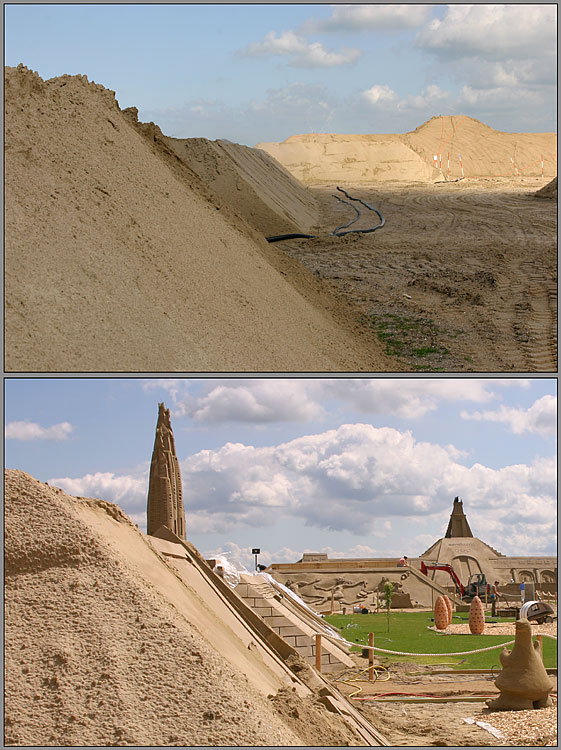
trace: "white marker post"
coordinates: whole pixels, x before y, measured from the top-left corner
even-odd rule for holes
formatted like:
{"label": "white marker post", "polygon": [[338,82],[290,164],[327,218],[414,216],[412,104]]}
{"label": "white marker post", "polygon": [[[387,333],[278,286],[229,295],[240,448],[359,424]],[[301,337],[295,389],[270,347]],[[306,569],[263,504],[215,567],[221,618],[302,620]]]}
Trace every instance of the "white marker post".
{"label": "white marker post", "polygon": [[462,155],[460,154],[458,154],[459,159],[460,163],[461,171],[462,178],[464,178],[464,172],[462,159]]}
{"label": "white marker post", "polygon": [[448,151],[447,166],[447,176],[449,180],[450,174],[450,155]]}
{"label": "white marker post", "polygon": [[434,168],[437,169],[438,167],[438,156],[436,153],[434,156]]}
{"label": "white marker post", "polygon": [[544,158],[542,154],[541,159],[541,173],[542,181],[544,178]]}

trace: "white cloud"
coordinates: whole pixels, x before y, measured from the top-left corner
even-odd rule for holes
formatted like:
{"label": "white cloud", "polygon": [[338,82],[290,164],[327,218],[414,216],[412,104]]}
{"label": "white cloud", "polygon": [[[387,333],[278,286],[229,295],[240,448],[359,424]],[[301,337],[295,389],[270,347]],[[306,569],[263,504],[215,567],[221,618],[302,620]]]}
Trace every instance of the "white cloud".
{"label": "white cloud", "polygon": [[555,515],[556,479],[554,461],[549,459],[529,465],[516,465],[495,470],[479,464],[469,467],[456,463],[456,450],[429,443],[417,442],[409,432],[361,424],[350,424],[319,434],[306,436],[277,446],[258,448],[241,444],[227,444],[216,451],[203,451],[188,458],[182,465],[185,488],[185,500],[191,523],[197,532],[226,531],[234,524],[264,528],[286,518],[315,527],[371,535],[381,523],[401,518],[418,519],[447,511],[451,499],[458,494],[469,499],[469,506],[482,517],[496,518],[507,529],[510,517],[537,523]]}
{"label": "white cloud", "polygon": [[274,31],[269,32],[262,41],[249,44],[240,55],[250,57],[257,57],[282,55],[291,57],[289,65],[293,67],[306,68],[321,68],[347,65],[355,62],[360,56],[361,52],[357,49],[345,49],[340,52],[333,52],[328,50],[319,42],[309,42],[303,37],[298,35],[293,31],[289,30],[281,33],[277,36]]}
{"label": "white cloud", "polygon": [[244,380],[232,380],[211,386],[207,393],[198,398],[185,399],[177,403],[177,411],[201,422],[212,423],[234,421],[241,422],[262,423],[292,421],[308,421],[322,416],[323,410],[319,403],[314,402],[308,395],[309,388],[304,380],[263,379],[250,381]]}
{"label": "white cloud", "polygon": [[73,425],[68,422],[63,422],[47,427],[42,427],[40,424],[26,420],[21,421],[15,421],[7,423],[5,427],[5,435],[6,439],[14,439],[24,441],[36,440],[40,439],[60,441],[67,440],[70,436],[74,429]]}
{"label": "white cloud", "polygon": [[538,57],[543,53],[556,47],[557,12],[555,5],[525,4],[481,5],[459,4],[449,4],[442,20],[433,19],[417,34],[417,45],[440,56],[451,58],[481,57],[487,60],[500,60],[506,57],[517,59],[524,57]]}
{"label": "white cloud", "polygon": [[427,87],[417,95],[410,95],[406,98],[401,100],[397,106],[401,109],[422,109],[431,108],[438,104],[440,104],[450,96],[450,92],[444,91],[436,84],[432,84]]}
{"label": "white cloud", "polygon": [[395,102],[399,99],[397,93],[390,88],[387,84],[375,84],[370,88],[362,92],[362,96],[370,103],[376,105]]}
{"label": "white cloud", "polygon": [[62,477],[49,479],[47,483],[61,488],[68,494],[75,496],[97,498],[119,504],[124,510],[139,513],[146,508],[148,484],[148,470],[140,476],[124,475],[118,476],[111,472],[99,472],[92,474],[87,474],[80,478]]}
{"label": "white cloud", "polygon": [[432,5],[412,4],[390,4],[380,5],[358,4],[332,6],[332,15],[327,20],[311,20],[302,25],[302,30],[317,31],[373,31],[394,30],[414,28],[423,24],[430,16]]}
{"label": "white cloud", "polygon": [[545,395],[539,399],[528,409],[509,407],[501,405],[499,409],[481,412],[477,411],[470,413],[466,411],[461,411],[461,417],[466,420],[499,422],[509,426],[514,434],[521,434],[527,432],[539,434],[543,436],[555,436],[557,427],[557,398],[551,395]]}
{"label": "white cloud", "polygon": [[498,387],[513,386],[526,387],[526,381],[507,382],[481,379],[402,379],[396,388],[396,380],[384,378],[351,379],[230,379],[207,381],[203,394],[194,395],[191,381],[172,380],[168,386],[162,381],[172,398],[174,416],[188,416],[200,423],[245,422],[258,424],[289,421],[304,422],[322,418],[327,411],[323,404],[326,400],[350,407],[363,414],[380,414],[397,416],[407,419],[417,419],[436,409],[441,402],[457,401],[488,402],[497,398]]}

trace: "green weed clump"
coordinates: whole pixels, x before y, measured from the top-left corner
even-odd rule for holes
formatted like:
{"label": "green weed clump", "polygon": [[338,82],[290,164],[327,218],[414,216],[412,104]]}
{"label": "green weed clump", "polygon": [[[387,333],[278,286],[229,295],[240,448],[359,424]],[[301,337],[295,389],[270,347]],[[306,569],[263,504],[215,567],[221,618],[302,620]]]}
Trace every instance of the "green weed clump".
{"label": "green weed clump", "polygon": [[[428,665],[445,663],[459,669],[501,669],[499,658],[500,648],[480,653],[461,656],[449,656],[451,652],[469,651],[505,643],[514,640],[514,636],[456,635],[443,635],[427,628],[434,625],[432,612],[391,612],[391,633],[388,634],[386,612],[380,613],[341,615],[329,615],[324,618],[341,631],[341,635],[348,641],[358,644],[350,650],[360,652],[363,646],[368,645],[368,633],[374,633],[374,647],[403,652],[440,654],[435,657],[407,656],[374,652],[376,660],[383,664],[394,662],[411,662]],[[557,642],[549,637],[543,637],[544,663],[547,668],[557,667]],[[468,614],[454,615],[453,623],[461,624]],[[492,622],[513,622],[514,618],[503,618],[495,617]]]}

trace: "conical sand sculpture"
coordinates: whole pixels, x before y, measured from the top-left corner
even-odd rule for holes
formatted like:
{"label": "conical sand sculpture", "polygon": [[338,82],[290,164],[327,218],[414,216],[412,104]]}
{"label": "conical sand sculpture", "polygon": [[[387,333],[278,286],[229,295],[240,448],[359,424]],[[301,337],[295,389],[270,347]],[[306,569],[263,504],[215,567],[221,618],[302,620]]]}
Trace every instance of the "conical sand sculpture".
{"label": "conical sand sculpture", "polygon": [[153,535],[161,526],[165,526],[182,539],[186,539],[185,530],[185,515],[182,496],[182,487],[179,463],[176,455],[174,438],[170,421],[170,410],[166,409],[164,403],[159,403],[159,409],[155,440],[151,464],[149,486],[147,510],[147,535]]}

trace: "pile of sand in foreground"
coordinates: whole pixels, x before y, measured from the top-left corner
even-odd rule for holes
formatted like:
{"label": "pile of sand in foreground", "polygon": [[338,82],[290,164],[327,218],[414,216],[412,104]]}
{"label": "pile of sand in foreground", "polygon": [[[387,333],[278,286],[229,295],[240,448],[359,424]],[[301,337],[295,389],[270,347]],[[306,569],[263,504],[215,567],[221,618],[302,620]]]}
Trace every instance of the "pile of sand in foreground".
{"label": "pile of sand in foreground", "polygon": [[535,197],[549,199],[557,200],[557,176],[554,179],[538,191],[535,193]]}
{"label": "pile of sand in foreground", "polygon": [[351,332],[351,323],[308,271],[272,247],[239,216],[210,200],[199,177],[157,138],[141,132],[119,108],[113,93],[81,76],[64,76],[46,81],[24,67],[5,69],[5,169],[5,368],[10,371],[279,371],[393,370],[377,342],[364,343]]}
{"label": "pile of sand in foreground", "polygon": [[557,171],[556,133],[507,133],[495,130],[471,117],[460,115],[455,116],[435,116],[410,133],[377,135],[310,134],[293,136],[280,143],[261,143],[256,146],[269,153],[303,183],[309,185],[345,181],[348,185],[384,181],[421,181],[425,182],[474,177],[540,177],[543,159],[545,177],[555,175]]}
{"label": "pile of sand in foreground", "polygon": [[165,141],[192,170],[198,174],[202,181],[227,203],[255,229],[267,236],[297,232],[308,233],[318,222],[318,208],[316,200],[292,175],[268,154],[261,150],[244,146],[225,140],[210,141],[203,138],[178,139],[166,137]]}
{"label": "pile of sand in foreground", "polygon": [[[122,745],[147,746],[283,746],[292,745],[353,744],[357,737],[341,720],[313,702],[284,687],[269,698],[256,688],[257,680],[234,669],[223,655],[233,648],[226,637],[217,646],[190,622],[188,614],[165,595],[165,581],[159,589],[143,576],[141,560],[136,566],[119,547],[119,528],[126,526],[123,540],[137,534],[142,545],[159,561],[149,544],[117,506],[102,501],[68,496],[18,470],[5,471],[5,741],[7,745],[99,746]],[[184,589],[191,608],[205,606],[194,591]],[[117,527],[109,539],[99,531],[105,523]],[[255,671],[264,668],[256,660]],[[94,520],[101,512],[104,522]]]}

